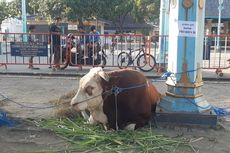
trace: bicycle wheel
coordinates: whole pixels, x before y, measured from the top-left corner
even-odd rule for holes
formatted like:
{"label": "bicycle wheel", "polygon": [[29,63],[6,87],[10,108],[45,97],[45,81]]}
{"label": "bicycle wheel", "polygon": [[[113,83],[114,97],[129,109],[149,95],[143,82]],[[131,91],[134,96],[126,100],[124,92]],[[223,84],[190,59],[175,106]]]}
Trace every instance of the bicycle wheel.
{"label": "bicycle wheel", "polygon": [[131,58],[129,54],[125,52],[121,52],[118,56],[117,63],[118,63],[118,67],[121,69],[129,67],[127,66],[130,65]]}
{"label": "bicycle wheel", "polygon": [[152,55],[148,54],[143,54],[139,56],[137,60],[137,65],[140,70],[144,72],[148,72],[152,70],[153,70],[154,66],[156,65],[156,61],[154,57]]}

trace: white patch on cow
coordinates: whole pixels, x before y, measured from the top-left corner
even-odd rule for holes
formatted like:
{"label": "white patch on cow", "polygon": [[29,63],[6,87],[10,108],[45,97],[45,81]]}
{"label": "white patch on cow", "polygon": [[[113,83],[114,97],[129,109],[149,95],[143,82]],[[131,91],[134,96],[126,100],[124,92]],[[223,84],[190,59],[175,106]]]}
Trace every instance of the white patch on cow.
{"label": "white patch on cow", "polygon": [[104,80],[108,82],[109,80],[109,76],[103,71],[101,71],[98,73],[100,77],[104,79]]}
{"label": "white patch on cow", "polygon": [[135,130],[135,128],[136,124],[134,123],[132,124],[128,124],[127,127],[126,125],[124,129],[127,130]]}
{"label": "white patch on cow", "polygon": [[[71,105],[79,111],[89,110],[94,120],[102,123],[105,124],[108,122],[107,118],[103,111],[103,99],[102,97],[103,89],[101,85],[102,77],[107,81],[109,79],[107,75],[104,72],[102,68],[98,67],[97,68],[93,68],[84,76],[80,79],[79,90],[78,88],[77,94],[73,97],[71,101]],[[90,95],[89,93],[87,89],[90,89]]]}
{"label": "white patch on cow", "polygon": [[96,122],[91,114],[88,120],[88,123],[92,125],[97,124],[97,120]]}
{"label": "white patch on cow", "polygon": [[85,120],[88,120],[89,119],[89,115],[84,111],[81,111],[81,114]]}

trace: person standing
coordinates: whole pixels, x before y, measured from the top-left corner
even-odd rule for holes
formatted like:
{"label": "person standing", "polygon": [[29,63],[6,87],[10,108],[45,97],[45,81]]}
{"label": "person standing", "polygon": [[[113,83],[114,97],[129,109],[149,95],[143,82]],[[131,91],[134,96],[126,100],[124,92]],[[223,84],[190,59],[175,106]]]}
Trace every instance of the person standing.
{"label": "person standing", "polygon": [[91,30],[89,34],[90,34],[89,39],[91,43],[100,43],[100,33],[96,30],[96,26],[94,25],[92,25],[90,29]]}
{"label": "person standing", "polygon": [[90,44],[89,50],[90,50],[89,52],[90,56],[94,56],[95,59],[98,57],[96,56],[101,47],[100,46],[100,33],[96,30],[96,26],[94,25],[92,25],[90,29],[91,30],[89,34],[90,34],[89,38]]}
{"label": "person standing", "polygon": [[50,56],[50,63],[52,63],[52,55],[54,55],[53,67],[51,68],[55,71],[60,69],[60,51],[61,35],[61,30],[59,26],[61,21],[61,17],[56,17],[54,22],[51,26],[50,28],[51,38],[51,47],[52,45]]}
{"label": "person standing", "polygon": [[[34,33],[35,27],[34,25],[30,25],[29,27],[29,31],[28,42],[31,43],[35,42],[36,41],[35,36],[35,35],[31,33]],[[29,59],[29,67],[27,68],[32,69],[40,70],[39,69],[41,68],[35,67],[33,65],[33,60],[34,56],[31,56]]]}
{"label": "person standing", "polygon": [[84,58],[88,58],[88,54],[89,42],[89,37],[86,32],[83,26],[79,26],[78,29],[79,35],[80,33],[80,50],[84,52],[82,52],[84,56]]}

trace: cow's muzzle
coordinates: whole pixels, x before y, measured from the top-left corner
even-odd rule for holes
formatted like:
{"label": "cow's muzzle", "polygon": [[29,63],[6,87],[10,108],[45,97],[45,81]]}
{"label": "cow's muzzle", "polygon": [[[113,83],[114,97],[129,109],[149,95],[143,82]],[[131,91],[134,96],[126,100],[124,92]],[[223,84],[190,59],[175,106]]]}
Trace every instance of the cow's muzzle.
{"label": "cow's muzzle", "polygon": [[72,104],[71,102],[71,109],[76,110],[74,111],[80,112],[81,111],[78,106],[78,103],[77,103]]}

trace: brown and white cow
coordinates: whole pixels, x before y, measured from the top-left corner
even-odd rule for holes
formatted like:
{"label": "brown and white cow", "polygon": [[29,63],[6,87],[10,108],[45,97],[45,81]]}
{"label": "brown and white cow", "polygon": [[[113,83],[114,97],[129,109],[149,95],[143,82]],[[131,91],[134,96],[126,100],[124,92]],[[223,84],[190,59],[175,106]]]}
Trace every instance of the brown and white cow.
{"label": "brown and white cow", "polygon": [[[89,122],[92,124],[98,123],[102,123],[105,127],[110,128],[116,129],[118,124],[119,129],[129,128],[134,129],[141,127],[148,123],[152,114],[155,113],[156,106],[160,99],[160,95],[154,86],[150,83],[149,83],[145,76],[137,71],[125,69],[126,70],[119,70],[108,72],[104,72],[102,68],[96,67],[98,68],[92,68],[85,76],[81,78],[79,88],[77,94],[72,98],[71,105],[75,110],[80,111],[89,110],[90,114]],[[115,103],[115,95],[110,93],[111,89],[116,86],[122,88],[131,88],[120,92],[117,96],[117,100]]]}

